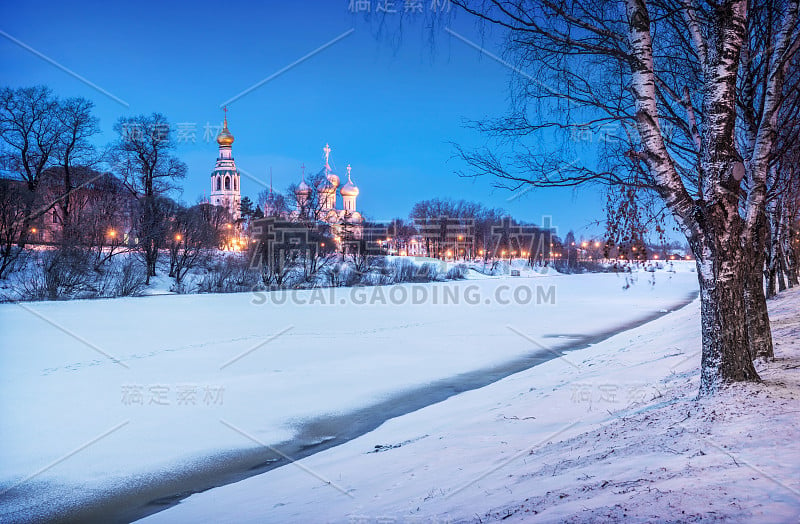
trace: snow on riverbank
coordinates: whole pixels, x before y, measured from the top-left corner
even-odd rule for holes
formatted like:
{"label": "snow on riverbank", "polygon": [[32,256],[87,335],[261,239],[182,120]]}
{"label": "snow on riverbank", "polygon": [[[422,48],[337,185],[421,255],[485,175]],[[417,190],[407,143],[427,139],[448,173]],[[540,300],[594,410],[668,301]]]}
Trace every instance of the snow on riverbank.
{"label": "snow on riverbank", "polygon": [[733,385],[714,397],[696,400],[699,356],[698,303],[583,350],[390,421],[360,438],[271,472],[193,496],[173,508],[149,517],[146,522],[428,522],[505,520],[509,522],[668,521],[798,522],[800,511],[800,290],[790,290],[770,304],[776,343],[776,361],[758,364],[764,383]]}
{"label": "snow on riverbank", "polygon": [[[219,421],[225,419],[265,443],[277,443],[293,437],[299,423],[327,414],[348,412],[445,378],[495,365],[533,353],[554,357],[548,348],[568,345],[579,336],[600,334],[671,308],[697,289],[695,274],[678,272],[653,275],[642,273],[632,287],[629,276],[605,274],[490,279],[385,288],[365,288],[300,291],[287,296],[242,294],[163,296],[121,299],[0,305],[0,381],[2,388],[0,438],[0,512],[5,520],[32,520],[61,515],[138,489],[146,497],[151,487],[212,469],[235,452],[253,450],[253,442]],[[524,304],[514,303],[515,295],[524,299],[530,290],[535,298]],[[415,302],[414,290],[428,294]],[[535,299],[542,289],[545,301]]]}

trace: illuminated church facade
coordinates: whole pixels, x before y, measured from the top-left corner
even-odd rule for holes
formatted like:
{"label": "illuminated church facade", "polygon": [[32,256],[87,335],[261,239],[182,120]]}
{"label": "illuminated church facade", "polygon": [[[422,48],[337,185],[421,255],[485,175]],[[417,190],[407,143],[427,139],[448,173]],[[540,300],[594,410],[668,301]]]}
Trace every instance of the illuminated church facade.
{"label": "illuminated church facade", "polygon": [[[351,165],[347,165],[347,182],[342,186],[339,176],[334,173],[330,165],[330,158],[331,148],[327,143],[323,150],[325,155],[324,178],[318,189],[318,200],[316,204],[319,208],[317,215],[320,220],[332,225],[347,222],[358,224],[362,222],[363,218],[357,209],[357,200],[360,190],[352,181]],[[304,170],[302,178],[295,191],[298,212],[315,203],[308,203],[313,193],[312,188],[305,182],[305,175]],[[341,198],[341,208],[339,204],[339,194]]]}
{"label": "illuminated church facade", "polygon": [[[308,212],[308,208],[315,207],[313,215],[319,220],[336,228],[346,224],[358,226],[364,221],[357,209],[357,200],[360,190],[352,181],[351,165],[347,166],[347,181],[342,185],[339,176],[334,173],[330,165],[331,148],[327,143],[323,149],[325,157],[324,177],[317,189],[316,199],[313,198],[313,189],[305,182],[305,169],[304,165],[301,181],[295,189],[296,208],[287,218],[297,219]],[[226,208],[235,222],[241,217],[241,195],[240,174],[236,166],[232,153],[233,136],[229,129],[226,114],[222,128],[216,139],[219,147],[219,152],[214,169],[211,174],[211,190],[209,203]],[[274,215],[272,187],[264,205],[264,215]]]}

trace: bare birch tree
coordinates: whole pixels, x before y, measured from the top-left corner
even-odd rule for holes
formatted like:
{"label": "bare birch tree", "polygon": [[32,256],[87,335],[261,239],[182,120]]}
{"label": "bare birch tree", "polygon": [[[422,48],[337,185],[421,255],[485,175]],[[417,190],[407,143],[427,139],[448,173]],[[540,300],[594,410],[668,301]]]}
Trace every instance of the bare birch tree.
{"label": "bare birch tree", "polygon": [[[764,217],[767,194],[767,176],[774,142],[786,63],[796,51],[798,1],[775,2],[769,13],[776,29],[757,48],[766,54],[757,122],[751,129],[750,150],[742,151],[737,143],[737,93],[743,53],[751,40],[748,29],[752,14],[744,0],[731,0],[718,3],[691,0],[561,1],[511,1],[489,0],[475,4],[461,0],[453,0],[463,11],[507,32],[507,50],[520,74],[515,92],[520,109],[509,118],[481,125],[489,133],[518,141],[547,132],[592,129],[610,121],[620,126],[622,139],[611,157],[626,160],[606,170],[568,164],[558,153],[547,155],[528,146],[507,158],[493,151],[461,152],[474,173],[492,175],[508,186],[568,186],[591,182],[626,185],[657,192],[687,239],[696,258],[701,298],[702,355],[700,392],[707,395],[730,381],[759,380],[752,361],[757,354],[772,352],[768,323],[750,331],[745,306],[747,276],[754,246],[764,233],[756,226]],[[532,122],[529,107],[535,103],[556,111],[551,117]]]}

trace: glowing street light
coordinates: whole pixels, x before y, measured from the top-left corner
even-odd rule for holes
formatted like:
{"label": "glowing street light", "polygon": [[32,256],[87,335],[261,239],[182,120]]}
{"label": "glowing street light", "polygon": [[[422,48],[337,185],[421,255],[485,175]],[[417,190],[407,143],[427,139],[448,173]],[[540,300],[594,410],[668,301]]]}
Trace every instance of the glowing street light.
{"label": "glowing street light", "polygon": [[179,242],[182,240],[182,235],[180,234],[176,234],[175,236],[175,240]]}

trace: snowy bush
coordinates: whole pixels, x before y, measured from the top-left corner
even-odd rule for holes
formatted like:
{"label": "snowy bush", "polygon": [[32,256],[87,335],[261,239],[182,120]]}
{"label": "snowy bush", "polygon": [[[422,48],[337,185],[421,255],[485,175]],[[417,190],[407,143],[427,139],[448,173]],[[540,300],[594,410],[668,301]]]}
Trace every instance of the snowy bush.
{"label": "snowy bush", "polygon": [[99,296],[106,297],[139,296],[146,287],[146,275],[145,270],[141,263],[133,257],[126,257],[108,265],[104,274],[102,285],[98,286]]}
{"label": "snowy bush", "polygon": [[[206,273],[199,280],[197,284],[197,293],[225,293],[250,291],[259,285],[260,279],[258,272],[251,268],[247,259],[235,256],[228,256],[221,260],[214,260],[206,269]],[[175,289],[176,292],[188,292],[185,285],[181,290]]]}
{"label": "snowy bush", "polygon": [[387,260],[384,266],[380,269],[378,279],[374,284],[389,285],[399,283],[419,283],[443,280],[445,276],[442,276],[439,268],[439,264],[428,262],[418,265],[408,258],[398,258],[391,260]]}
{"label": "snowy bush", "polygon": [[20,282],[19,295],[20,300],[55,300],[75,298],[90,298],[98,295],[96,275],[91,270],[87,253],[76,248],[69,248],[44,251],[40,254]]}
{"label": "snowy bush", "polygon": [[391,283],[413,282],[419,268],[412,261],[405,258],[401,258],[394,261],[392,265],[394,269],[394,279]]}
{"label": "snowy bush", "polygon": [[465,279],[467,275],[469,270],[466,264],[458,264],[449,269],[446,275],[446,279],[451,280],[461,280]]}
{"label": "snowy bush", "polygon": [[440,264],[430,262],[426,262],[419,267],[417,272],[413,281],[422,283],[427,282],[441,281],[445,279],[440,272]]}
{"label": "snowy bush", "polygon": [[145,288],[146,276],[140,262],[133,257],[126,257],[106,263],[100,270],[94,270],[92,262],[92,253],[80,248],[70,247],[42,251],[32,254],[30,264],[16,275],[14,280],[9,287],[9,293],[4,293],[4,300],[34,301],[39,300],[58,300],[98,298],[139,295]]}

